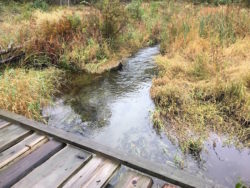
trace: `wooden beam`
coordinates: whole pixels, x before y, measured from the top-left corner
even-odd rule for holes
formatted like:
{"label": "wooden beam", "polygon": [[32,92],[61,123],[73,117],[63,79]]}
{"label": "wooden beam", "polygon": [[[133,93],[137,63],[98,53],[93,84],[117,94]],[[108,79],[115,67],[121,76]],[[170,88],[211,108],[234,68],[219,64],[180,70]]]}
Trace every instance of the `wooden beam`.
{"label": "wooden beam", "polygon": [[123,154],[119,151],[113,149],[101,144],[94,142],[89,139],[72,134],[52,127],[48,127],[47,125],[28,119],[24,117],[4,110],[0,110],[0,117],[6,120],[14,122],[19,122],[25,127],[29,128],[33,130],[39,131],[54,137],[62,141],[76,146],[96,154],[102,155],[112,160],[118,161],[120,163],[124,165],[152,176],[174,184],[183,187],[200,187],[204,188],[209,187],[220,187],[219,185],[215,185],[212,181],[207,180],[204,178],[200,178],[196,176],[174,167],[166,164],[162,165],[160,164],[156,164],[150,161],[134,156],[128,156]]}

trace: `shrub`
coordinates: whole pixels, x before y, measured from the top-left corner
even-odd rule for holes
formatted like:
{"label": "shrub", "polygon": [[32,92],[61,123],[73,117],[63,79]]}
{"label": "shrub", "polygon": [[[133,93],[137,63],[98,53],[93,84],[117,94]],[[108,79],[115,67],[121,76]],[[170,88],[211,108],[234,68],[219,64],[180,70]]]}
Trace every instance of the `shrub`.
{"label": "shrub", "polygon": [[128,11],[132,18],[141,20],[143,15],[143,9],[141,8],[142,4],[142,0],[132,0],[132,1],[128,6],[128,8],[127,6]]}
{"label": "shrub", "polygon": [[104,38],[112,40],[112,39],[116,39],[118,35],[122,32],[125,27],[127,23],[127,14],[124,7],[119,1],[120,0],[103,0],[98,6],[101,12],[103,20],[102,21],[101,26],[101,30]]}
{"label": "shrub", "polygon": [[44,10],[42,11],[47,11],[49,6],[48,5],[46,1],[44,0],[35,0],[33,3],[33,7],[39,9]]}
{"label": "shrub", "polygon": [[204,54],[200,55],[199,54],[196,58],[194,63],[193,64],[192,68],[190,72],[193,76],[199,79],[204,79],[208,78],[210,72],[208,67],[208,63],[209,63]]}
{"label": "shrub", "polygon": [[81,20],[79,16],[74,14],[72,15],[67,16],[67,18],[69,21],[72,28],[72,29],[76,31],[78,27],[79,29],[81,26]]}
{"label": "shrub", "polygon": [[242,0],[242,3],[246,5],[248,7],[250,7],[250,0]]}
{"label": "shrub", "polygon": [[[28,34],[32,35],[32,40],[26,43],[26,58],[24,63],[33,65],[35,67],[40,65],[38,64],[42,64],[45,66],[49,64],[52,65],[57,65],[59,61],[61,55],[67,50],[66,48],[70,49],[74,42],[85,44],[85,34],[81,30],[81,21],[78,15],[74,15],[64,16],[57,21],[50,21],[46,20],[41,23],[39,27],[34,30]],[[22,39],[26,41],[26,38]],[[42,63],[47,62],[48,63]]]}

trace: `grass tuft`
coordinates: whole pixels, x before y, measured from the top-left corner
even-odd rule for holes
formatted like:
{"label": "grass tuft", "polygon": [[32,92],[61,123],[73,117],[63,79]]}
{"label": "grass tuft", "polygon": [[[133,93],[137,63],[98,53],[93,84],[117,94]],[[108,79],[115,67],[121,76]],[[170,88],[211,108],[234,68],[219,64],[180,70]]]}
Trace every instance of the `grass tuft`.
{"label": "grass tuft", "polygon": [[62,73],[61,71],[54,69],[48,69],[43,71],[29,70],[25,70],[20,68],[18,69],[7,69],[2,72],[0,76],[0,108],[8,110],[26,116],[26,117],[42,121],[43,119],[41,116],[41,108],[46,105],[51,101],[51,97],[55,94],[56,90],[55,88],[58,88],[60,84],[60,77]]}

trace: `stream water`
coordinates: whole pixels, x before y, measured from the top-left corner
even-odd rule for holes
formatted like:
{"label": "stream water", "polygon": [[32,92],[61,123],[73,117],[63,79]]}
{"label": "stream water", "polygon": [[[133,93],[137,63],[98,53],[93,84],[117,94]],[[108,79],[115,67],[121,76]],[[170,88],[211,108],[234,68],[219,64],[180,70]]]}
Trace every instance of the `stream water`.
{"label": "stream water", "polygon": [[186,170],[197,175],[207,177],[212,180],[227,187],[234,187],[236,183],[241,180],[250,186],[250,149],[245,149],[239,150],[233,146],[223,145],[224,138],[212,133],[210,138],[207,141],[199,159],[195,158],[191,155],[183,155],[178,146],[173,144],[163,133],[158,133],[153,127],[151,119],[151,114],[155,107],[153,102],[150,97],[150,90],[152,79],[158,71],[153,59],[159,52],[159,48],[157,46],[143,49],[131,58],[128,58],[121,71],[107,73],[101,76],[76,76],[74,83],[63,95],[56,99],[54,104],[43,109],[43,115],[48,117],[48,124],[57,128],[80,135],[127,153],[130,155],[136,155],[163,165],[168,164],[178,166],[179,163]]}

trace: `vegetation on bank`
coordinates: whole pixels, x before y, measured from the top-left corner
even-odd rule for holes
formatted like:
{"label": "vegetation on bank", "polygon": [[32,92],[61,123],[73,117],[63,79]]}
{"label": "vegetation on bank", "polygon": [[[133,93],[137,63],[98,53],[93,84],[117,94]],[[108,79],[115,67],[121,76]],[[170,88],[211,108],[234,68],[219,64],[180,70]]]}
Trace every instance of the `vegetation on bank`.
{"label": "vegetation on bank", "polygon": [[65,78],[65,72],[79,71],[83,74],[90,73],[101,73],[118,65],[119,61],[143,47],[160,43],[161,56],[157,57],[156,61],[160,68],[160,74],[153,82],[151,93],[157,107],[153,116],[156,127],[164,131],[180,145],[184,152],[199,154],[204,140],[208,137],[211,130],[222,133],[226,133],[233,138],[236,134],[237,140],[242,141],[245,145],[249,145],[250,99],[250,50],[250,28],[249,19],[250,15],[247,1],[213,0],[170,1],[151,1],[133,0],[129,3],[122,3],[117,0],[106,0],[97,2],[91,6],[79,5],[69,7],[52,5],[48,4],[46,0],[24,1],[0,1],[0,51],[17,46],[13,54],[0,54],[0,61],[8,59],[13,55],[20,57],[13,62],[0,65],[0,107],[41,121],[41,107],[49,102]]}
{"label": "vegetation on bank", "polygon": [[[48,11],[41,11],[44,9],[34,9],[34,4],[22,4],[13,2],[3,4],[8,8],[1,14],[6,15],[6,19],[2,25],[3,31],[1,35],[1,44],[5,49],[11,40],[16,44],[22,44],[22,49],[25,53],[25,58],[21,61],[23,67],[29,67],[42,68],[52,66],[65,69],[78,71],[83,70],[92,73],[100,73],[111,68],[112,66],[116,66],[118,61],[124,57],[128,56],[144,46],[155,44],[157,41],[155,33],[157,29],[157,11],[152,9],[150,3],[143,6],[140,1],[134,1],[130,4],[123,4],[116,0],[105,0],[90,6],[85,6],[81,5],[70,7],[61,7],[53,6],[46,9]],[[9,12],[12,12],[11,8],[17,9],[20,13],[9,19]],[[8,32],[13,29],[13,25],[15,25],[15,34]],[[155,18],[150,17],[155,14]]]}
{"label": "vegetation on bank", "polygon": [[49,68],[45,71],[31,70],[25,70],[21,68],[14,69],[10,68],[12,69],[7,69],[0,74],[0,108],[9,110],[18,114],[22,114],[29,118],[33,118],[42,121],[41,112],[41,107],[51,102],[51,98],[56,91],[61,82],[59,79],[62,78],[62,73],[59,69]]}
{"label": "vegetation on bank", "polygon": [[250,13],[249,9],[231,5],[217,7],[200,5],[194,6],[190,4],[176,3],[170,2],[166,8],[165,17],[170,19],[165,23],[165,29],[161,34],[161,39],[160,48],[163,55],[156,58],[156,61],[160,68],[160,73],[158,78],[154,79],[151,94],[156,104],[156,110],[153,116],[155,125],[157,128],[165,130],[169,137],[178,143],[184,152],[189,152],[196,155],[200,153],[204,141],[209,135],[210,131],[226,134],[230,138],[239,143],[239,141],[245,145],[250,146],[249,135],[250,131],[250,26],[249,21]]}
{"label": "vegetation on bank", "polygon": [[[50,89],[56,80],[64,80],[60,77],[66,74],[50,74],[51,70],[50,67],[54,67],[55,72],[70,72],[75,71],[94,73],[101,73],[118,65],[120,60],[135,52],[142,47],[155,44],[158,40],[159,26],[160,18],[154,3],[143,3],[135,0],[130,3],[121,3],[117,0],[108,0],[97,2],[91,6],[79,5],[69,7],[65,6],[49,5],[47,1],[39,0],[35,1],[0,1],[1,8],[0,15],[0,49],[2,51],[11,49],[14,53],[6,53],[0,54],[1,70],[1,82],[5,82],[5,85],[11,85],[13,79],[19,80],[25,83],[26,80],[37,80],[37,75],[48,73],[54,79],[45,79],[45,82],[32,82],[32,87],[26,87],[27,92],[34,93],[37,97],[32,98],[32,102],[28,100],[22,104],[22,107],[15,107],[19,105],[17,100],[11,100],[7,99],[12,94],[12,90],[20,90],[19,94],[24,95],[18,84],[12,85],[11,89],[2,90],[1,101],[9,101],[10,105],[2,104],[1,108],[16,112],[36,119],[42,119],[40,111],[44,103],[42,97],[46,101],[52,93]],[[58,84],[55,84],[54,90],[56,91]],[[49,90],[43,90],[44,85]],[[13,57],[14,61],[7,61]],[[39,93],[42,90],[48,93]],[[22,76],[17,72],[23,72]],[[29,106],[37,106],[34,108]]]}

